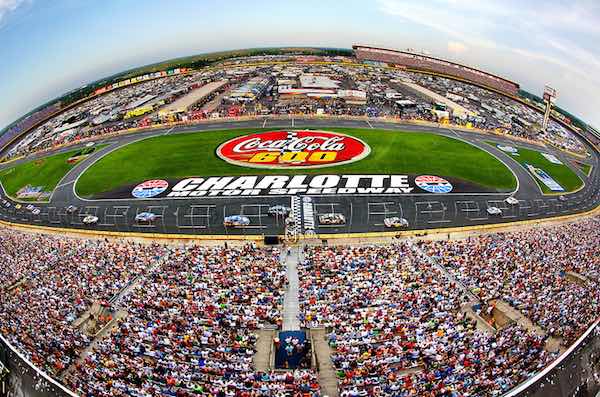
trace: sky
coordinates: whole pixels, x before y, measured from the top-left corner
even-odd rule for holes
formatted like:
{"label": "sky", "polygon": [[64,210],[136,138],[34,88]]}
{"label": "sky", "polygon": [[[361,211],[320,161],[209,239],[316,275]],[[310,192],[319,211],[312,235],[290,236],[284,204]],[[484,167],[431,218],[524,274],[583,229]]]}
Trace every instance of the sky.
{"label": "sky", "polygon": [[540,95],[547,83],[558,90],[558,105],[600,128],[600,13],[600,0],[298,0],[101,0],[0,0],[0,129],[47,101],[82,85],[127,69],[176,57],[221,50],[273,46],[314,46],[350,48],[354,44],[367,44],[399,49],[409,48],[474,66],[518,82],[526,90]]}

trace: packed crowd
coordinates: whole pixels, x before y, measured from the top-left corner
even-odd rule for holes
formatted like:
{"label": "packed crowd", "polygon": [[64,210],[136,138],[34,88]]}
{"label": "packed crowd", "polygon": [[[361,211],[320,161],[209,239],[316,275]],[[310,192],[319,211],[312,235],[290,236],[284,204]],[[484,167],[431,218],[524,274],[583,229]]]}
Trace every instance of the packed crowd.
{"label": "packed crowd", "polygon": [[[305,327],[326,327],[341,396],[440,396],[499,395],[540,370],[555,357],[546,350],[546,337],[555,336],[569,345],[597,318],[600,311],[600,293],[596,287],[600,270],[600,216],[574,223],[454,241],[404,242],[388,246],[306,248],[299,269],[300,323]],[[315,371],[308,369],[283,372],[259,372],[253,366],[258,330],[266,326],[281,327],[284,290],[287,284],[286,273],[276,249],[260,249],[253,245],[236,248],[201,247],[194,245],[174,247],[37,235],[1,229],[0,234],[0,260],[4,267],[0,277],[0,333],[41,368],[56,376],[63,376],[67,385],[82,396],[176,396],[209,395],[221,397],[272,396],[315,397],[321,395]],[[492,332],[478,325],[467,312],[474,297],[482,304],[500,299],[517,309],[547,332],[544,337],[511,323]],[[93,338],[76,324],[96,302],[105,302],[120,313],[111,332],[84,353]],[[287,353],[300,349],[291,338]]]}
{"label": "packed crowd", "polygon": [[[440,262],[485,303],[492,299],[502,299],[521,311],[528,318],[539,325],[551,335],[562,338],[566,344],[573,342],[600,314],[600,290],[596,287],[600,269],[600,218],[597,217],[571,224],[512,233],[483,236],[460,241],[439,242],[427,247],[429,255],[437,256]],[[568,277],[570,271],[585,277],[580,279]]]}
{"label": "packed crowd", "polygon": [[467,302],[460,288],[446,279],[441,269],[432,266],[416,245],[407,243],[390,246],[340,247],[322,247],[305,250],[306,259],[300,267],[300,319],[306,327],[324,326],[330,329],[329,343],[335,350],[331,360],[338,372],[340,395],[344,397],[353,396],[386,396],[497,395],[514,386],[544,366],[552,357],[544,351],[544,340],[517,326],[511,326],[491,335],[477,329],[475,325],[460,309]]}
{"label": "packed crowd", "polygon": [[114,243],[91,240],[79,240],[20,233],[1,229],[0,234],[0,259],[3,267],[2,290],[0,297],[0,331],[12,343],[30,357],[31,361],[57,375],[72,363],[89,342],[89,337],[72,325],[95,303],[108,301],[137,276],[141,274],[163,254],[163,247],[152,245],[146,246],[130,243]]}
{"label": "packed crowd", "polygon": [[280,325],[283,293],[287,281],[277,250],[263,250],[248,246],[241,249],[203,248],[193,246],[169,251],[167,260],[144,279],[120,305],[127,314],[110,336],[102,341],[68,378],[69,385],[84,396],[149,396],[162,395],[185,396],[191,395],[234,396],[319,396],[319,389],[314,372],[304,370],[287,373],[256,372],[252,365],[256,339],[254,331],[267,324]]}

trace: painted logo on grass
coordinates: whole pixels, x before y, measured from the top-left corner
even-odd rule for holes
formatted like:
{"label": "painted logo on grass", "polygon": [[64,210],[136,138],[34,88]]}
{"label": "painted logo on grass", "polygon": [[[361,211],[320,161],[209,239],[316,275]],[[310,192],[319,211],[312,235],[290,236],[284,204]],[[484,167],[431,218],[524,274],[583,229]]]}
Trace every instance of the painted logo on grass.
{"label": "painted logo on grass", "polygon": [[169,185],[167,181],[163,180],[148,180],[136,186],[132,191],[132,196],[136,198],[149,198],[156,197],[167,189]]}
{"label": "painted logo on grass", "polygon": [[512,146],[498,144],[497,147],[499,149],[510,154],[517,155],[518,153],[518,149]]}
{"label": "painted logo on grass", "polygon": [[217,149],[217,155],[224,160],[232,164],[255,168],[314,168],[331,166],[350,163],[365,158],[370,152],[369,146],[360,139],[340,133],[324,131],[298,130],[296,131],[275,131],[252,134],[234,138],[220,145]]}
{"label": "painted logo on grass", "polygon": [[449,193],[453,188],[452,184],[446,180],[442,178],[436,176],[426,175],[422,175],[415,178],[415,184],[421,189],[431,193]]}

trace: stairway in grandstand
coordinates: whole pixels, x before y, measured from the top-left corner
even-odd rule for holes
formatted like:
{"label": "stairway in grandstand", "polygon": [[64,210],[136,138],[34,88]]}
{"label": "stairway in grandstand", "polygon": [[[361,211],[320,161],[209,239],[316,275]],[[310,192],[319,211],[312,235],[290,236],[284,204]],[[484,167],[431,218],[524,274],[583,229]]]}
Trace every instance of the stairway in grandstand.
{"label": "stairway in grandstand", "polygon": [[301,251],[298,247],[295,247],[290,250],[289,255],[284,251],[282,254],[282,260],[285,264],[287,268],[288,287],[284,299],[283,324],[282,329],[284,331],[294,331],[300,329],[300,323],[298,317],[300,309],[299,308],[299,299],[298,294],[299,282],[297,265],[299,263]]}
{"label": "stairway in grandstand", "polygon": [[332,351],[326,339],[326,331],[323,327],[316,329],[312,329],[311,333],[314,344],[313,349],[314,349],[318,366],[318,378],[323,396],[338,397],[337,380],[336,372],[330,359]]}
{"label": "stairway in grandstand", "polygon": [[[127,316],[128,312],[120,307],[119,303],[124,297],[128,296],[141,281],[143,279],[138,275],[113,296],[108,302],[109,306],[101,305],[97,302],[79,318],[73,322],[73,326],[86,334],[90,337],[91,341],[81,353],[75,362],[61,374],[61,379],[67,379],[70,375],[76,365],[82,363],[86,358],[101,341],[110,334],[115,327],[118,326],[119,321]],[[159,267],[164,261],[168,260],[168,255],[155,262],[149,270],[149,272]],[[97,322],[101,313],[104,316],[108,316],[107,322]]]}
{"label": "stairway in grandstand", "polygon": [[271,370],[271,359],[273,352],[273,340],[276,334],[276,331],[272,329],[262,329],[257,332],[256,352],[253,358],[253,364],[256,370],[263,372],[267,372]]}
{"label": "stairway in grandstand", "polygon": [[[337,379],[335,370],[331,361],[331,355],[332,351],[327,342],[325,329],[311,329],[307,332],[300,330],[299,314],[300,310],[299,305],[299,297],[298,293],[299,287],[298,264],[303,258],[303,251],[301,246],[290,249],[289,256],[285,251],[282,255],[282,262],[287,266],[288,287],[284,301],[283,324],[280,335],[281,346],[284,347],[284,338],[291,335],[298,337],[310,345],[311,351],[306,352],[306,355],[312,357],[312,366],[317,368],[319,382],[323,396],[334,397],[338,397]],[[285,352],[275,352],[274,362],[284,360]],[[285,357],[286,364],[294,364],[295,357]]]}
{"label": "stairway in grandstand", "polygon": [[95,334],[89,335],[93,338],[91,343],[84,349],[77,360],[68,368],[61,374],[61,379],[67,379],[70,375],[74,368],[76,364],[81,364],[85,359],[102,340],[111,333],[113,329],[117,324],[120,320],[127,316],[127,312],[123,310],[117,310],[112,317],[112,319],[106,324],[97,332]]}
{"label": "stairway in grandstand", "polygon": [[[495,304],[497,308],[507,315],[510,319],[514,321],[522,327],[540,336],[546,336],[546,332],[542,328],[535,324],[525,316],[518,310],[514,308],[509,304],[501,300],[490,301]],[[562,338],[548,337],[545,346],[545,350],[552,352],[559,351],[562,353],[565,349],[562,343]]]}

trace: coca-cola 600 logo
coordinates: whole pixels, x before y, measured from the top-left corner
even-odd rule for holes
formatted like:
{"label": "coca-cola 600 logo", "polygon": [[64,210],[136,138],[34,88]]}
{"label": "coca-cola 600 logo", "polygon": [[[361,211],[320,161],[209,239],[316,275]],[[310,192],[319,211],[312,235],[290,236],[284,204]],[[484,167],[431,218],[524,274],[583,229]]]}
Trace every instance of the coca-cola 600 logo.
{"label": "coca-cola 600 logo", "polygon": [[349,163],[359,160],[367,156],[370,152],[369,146],[361,140],[351,136],[335,132],[303,130],[295,131],[276,131],[257,133],[234,138],[220,145],[217,149],[217,156],[232,164],[256,168],[309,168],[324,167]]}

